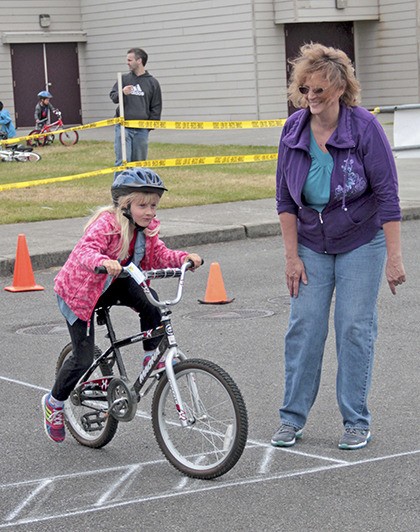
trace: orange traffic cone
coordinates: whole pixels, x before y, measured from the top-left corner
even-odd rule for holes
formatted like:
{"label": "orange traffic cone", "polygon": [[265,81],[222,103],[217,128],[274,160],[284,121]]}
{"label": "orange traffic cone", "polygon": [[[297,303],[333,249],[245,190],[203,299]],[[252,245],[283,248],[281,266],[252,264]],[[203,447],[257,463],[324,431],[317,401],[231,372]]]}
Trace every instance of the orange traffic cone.
{"label": "orange traffic cone", "polygon": [[224,304],[232,302],[235,299],[227,299],[227,297],[225,289],[222,275],[219,263],[215,262],[210,264],[210,268],[206,291],[204,300],[199,300],[200,303],[207,304]]}
{"label": "orange traffic cone", "polygon": [[18,239],[16,257],[14,268],[13,286],[5,287],[5,290],[13,292],[44,290],[42,286],[35,284],[34,276],[31,261],[29,254],[25,236],[24,234],[19,234]]}

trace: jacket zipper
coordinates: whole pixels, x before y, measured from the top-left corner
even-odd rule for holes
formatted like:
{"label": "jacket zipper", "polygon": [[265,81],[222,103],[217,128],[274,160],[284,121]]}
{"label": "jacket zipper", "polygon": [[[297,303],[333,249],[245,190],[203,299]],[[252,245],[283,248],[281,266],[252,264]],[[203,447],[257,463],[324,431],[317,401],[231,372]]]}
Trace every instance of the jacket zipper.
{"label": "jacket zipper", "polygon": [[323,226],[324,222],[322,217],[322,213],[320,212],[318,212],[319,220],[321,225],[321,229],[324,245],[324,251],[325,255],[327,253],[326,248],[325,242],[325,238]]}

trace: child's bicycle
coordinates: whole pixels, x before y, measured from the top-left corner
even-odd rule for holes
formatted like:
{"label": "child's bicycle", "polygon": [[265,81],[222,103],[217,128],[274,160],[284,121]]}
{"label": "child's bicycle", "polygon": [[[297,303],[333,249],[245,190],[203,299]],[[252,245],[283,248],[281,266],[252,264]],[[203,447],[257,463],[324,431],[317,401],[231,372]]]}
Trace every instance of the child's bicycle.
{"label": "child's bicycle", "polygon": [[[39,127],[33,130],[29,134],[30,136],[45,133],[54,132],[64,127],[62,119],[62,114],[57,108],[53,112],[58,118],[55,122],[48,124],[46,123],[48,119],[46,118],[38,122]],[[59,139],[61,143],[66,146],[70,146],[75,144],[78,142],[79,136],[77,131],[64,131],[59,133]],[[26,143],[30,146],[45,146],[53,143],[55,135],[47,135],[34,139],[28,139]]]}
{"label": "child's bicycle", "polygon": [[[32,148],[20,144],[8,145],[3,147],[0,143],[0,162],[36,162],[42,159],[40,155],[32,151]],[[8,138],[7,136],[0,132],[0,140]]]}
{"label": "child's bicycle", "polygon": [[[248,429],[248,421],[245,403],[237,386],[228,373],[211,361],[187,358],[177,345],[171,321],[171,308],[181,300],[186,271],[194,265],[189,261],[180,268],[169,268],[142,272],[132,263],[123,268],[122,275],[131,275],[141,287],[150,303],[161,308],[162,322],[159,327],[117,340],[112,324],[109,307],[96,309],[97,323],[106,325],[110,346],[103,352],[96,345],[94,362],[78,382],[64,406],[66,426],[75,439],[83,445],[98,449],[109,443],[115,435],[119,422],[130,422],[136,414],[138,402],[156,385],[152,400],[151,417],[153,429],[158,445],[166,458],[177,469],[188,476],[201,479],[212,479],[224,474],[234,466],[241,456],[246,444]],[[156,353],[133,383],[128,379],[120,348],[155,337],[162,337]],[[153,296],[146,283],[147,279],[179,278],[175,299],[160,302]],[[62,350],[57,363],[57,372],[72,354],[71,342]],[[165,368],[161,373],[153,370],[165,355]],[[106,273],[106,268],[97,268],[97,273]]]}

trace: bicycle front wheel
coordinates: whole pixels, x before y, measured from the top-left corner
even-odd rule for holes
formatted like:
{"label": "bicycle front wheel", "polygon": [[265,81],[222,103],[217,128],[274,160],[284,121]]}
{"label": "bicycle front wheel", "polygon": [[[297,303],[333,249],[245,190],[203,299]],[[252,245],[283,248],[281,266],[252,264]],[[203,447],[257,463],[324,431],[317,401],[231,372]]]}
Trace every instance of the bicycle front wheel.
{"label": "bicycle front wheel", "polygon": [[[108,406],[107,401],[95,400],[95,396],[92,391],[92,399],[82,401],[74,390],[65,402],[64,406],[65,422],[67,428],[74,438],[82,445],[93,448],[101,448],[111,441],[115,434],[118,426],[118,421],[112,416],[107,415]],[[104,361],[91,375],[90,380],[99,379],[106,375],[112,375],[112,370],[109,364]],[[72,356],[72,344],[68,343],[63,349],[59,356],[56,371],[58,372],[66,361]],[[95,358],[101,355],[101,350],[95,345]]]}
{"label": "bicycle front wheel", "polygon": [[[201,479],[213,479],[226,473],[235,465],[241,456],[246,444],[248,429],[248,421],[246,407],[240,391],[231,377],[221,368],[210,361],[195,359],[190,359],[174,366],[174,372],[185,413],[178,412],[166,374],[162,375],[154,394],[152,405],[152,421],[154,433],[160,448],[167,459],[177,469],[188,476]],[[185,415],[187,426],[181,425],[180,418]]]}
{"label": "bicycle front wheel", "polygon": [[38,154],[34,152],[16,152],[13,157],[16,161],[21,162],[36,162],[40,160],[41,156]]}
{"label": "bicycle front wheel", "polygon": [[59,134],[59,139],[62,145],[69,146],[76,144],[78,142],[79,136],[77,132],[78,131],[66,131]]}

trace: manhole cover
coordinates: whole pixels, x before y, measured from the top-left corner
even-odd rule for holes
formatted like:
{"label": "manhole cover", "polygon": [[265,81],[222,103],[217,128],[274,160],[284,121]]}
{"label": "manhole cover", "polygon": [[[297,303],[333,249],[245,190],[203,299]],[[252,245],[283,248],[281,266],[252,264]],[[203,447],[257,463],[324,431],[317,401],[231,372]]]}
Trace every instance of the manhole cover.
{"label": "manhole cover", "polygon": [[278,305],[285,305],[289,306],[290,304],[290,295],[288,294],[284,295],[281,295],[269,298],[268,301],[269,302]]}
{"label": "manhole cover", "polygon": [[68,334],[68,329],[64,322],[61,321],[56,323],[50,323],[35,325],[30,326],[18,329],[16,333],[20,335],[59,335]]}
{"label": "manhole cover", "polygon": [[200,319],[201,320],[230,320],[247,319],[264,318],[272,316],[275,314],[273,311],[267,310],[244,309],[242,310],[229,310],[221,309],[217,311],[207,311],[191,313],[183,316],[184,318],[194,320]]}

